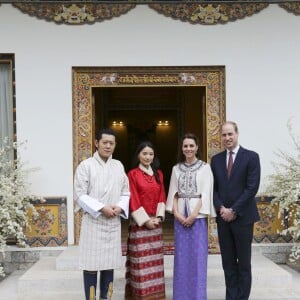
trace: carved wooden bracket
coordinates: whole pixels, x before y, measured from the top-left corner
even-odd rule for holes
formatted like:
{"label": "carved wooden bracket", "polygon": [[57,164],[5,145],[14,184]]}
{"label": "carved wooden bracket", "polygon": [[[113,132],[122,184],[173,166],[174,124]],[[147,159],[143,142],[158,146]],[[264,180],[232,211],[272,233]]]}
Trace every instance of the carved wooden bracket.
{"label": "carved wooden bracket", "polygon": [[300,15],[300,2],[287,2],[279,4],[279,6],[289,12],[294,14],[295,15]]}
{"label": "carved wooden bracket", "polygon": [[[20,10],[24,13],[59,24],[78,25],[95,23],[121,16],[136,7],[138,1],[128,1],[123,4],[112,4],[116,2],[98,4],[93,1],[78,1],[70,2],[62,1],[50,2],[38,1],[34,2],[30,1],[24,1],[12,2],[12,5]],[[257,2],[239,1],[231,1],[233,2],[219,1],[221,2],[213,1],[208,4],[204,1],[185,3],[171,2],[167,4],[150,3],[148,6],[159,13],[171,18],[194,24],[212,25],[217,24],[223,24],[245,18],[253,15],[268,7],[270,1],[266,0]],[[277,4],[282,8],[296,15],[300,15],[300,2],[289,1],[285,2],[278,0]],[[273,5],[277,0],[273,0]]]}
{"label": "carved wooden bracket", "polygon": [[234,4],[217,3],[213,4],[150,4],[149,6],[153,9],[162,14],[169,17],[194,24],[199,23],[197,24],[211,25],[220,23],[222,24],[249,16],[259,12],[269,5],[266,3],[238,3]]}
{"label": "carved wooden bracket", "polygon": [[14,6],[19,9],[24,13],[49,21],[53,21],[59,24],[63,23],[71,25],[90,24],[110,19],[114,17],[118,17],[125,14],[136,6],[135,4],[84,4],[74,3],[72,4],[47,2],[45,3],[13,3],[13,7]]}

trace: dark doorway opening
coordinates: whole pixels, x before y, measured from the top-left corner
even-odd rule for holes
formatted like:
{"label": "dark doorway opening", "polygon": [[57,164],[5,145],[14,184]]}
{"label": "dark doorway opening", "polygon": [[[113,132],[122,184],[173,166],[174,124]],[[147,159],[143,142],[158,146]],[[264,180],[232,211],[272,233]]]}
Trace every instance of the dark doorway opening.
{"label": "dark doorway opening", "polygon": [[[93,114],[95,131],[103,127],[110,127],[116,132],[117,138],[117,146],[114,154],[114,158],[119,159],[124,165],[127,172],[131,169],[131,163],[136,148],[139,143],[144,140],[150,140],[155,146],[164,176],[166,192],[167,194],[172,167],[177,161],[179,139],[185,132],[193,132],[200,138],[200,147],[201,159],[207,161],[206,112],[206,88],[199,86],[156,86],[148,87],[97,87],[93,88],[93,97],[94,107]],[[166,214],[166,220],[164,224],[164,241],[173,241],[173,219],[171,215]],[[123,226],[124,230],[122,234],[123,241],[126,241],[127,233],[127,226]]]}

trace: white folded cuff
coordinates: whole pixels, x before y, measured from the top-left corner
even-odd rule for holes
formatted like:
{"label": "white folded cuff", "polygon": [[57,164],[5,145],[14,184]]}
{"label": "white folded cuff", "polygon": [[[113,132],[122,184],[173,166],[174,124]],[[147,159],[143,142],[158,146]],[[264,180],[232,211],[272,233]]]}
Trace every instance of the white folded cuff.
{"label": "white folded cuff", "polygon": [[87,195],[82,195],[78,198],[77,202],[80,207],[86,212],[88,213],[95,218],[96,218],[101,214],[100,210],[104,207],[104,204],[98,201],[98,200]]}
{"label": "white folded cuff", "polygon": [[122,209],[122,211],[120,215],[122,218],[127,219],[128,219],[129,205],[129,200],[130,196],[128,195],[121,195],[120,198],[120,200],[117,205],[118,206]]}
{"label": "white folded cuff", "polygon": [[163,221],[165,218],[165,213],[166,207],[165,203],[161,202],[157,205],[156,217],[162,217]]}
{"label": "white folded cuff", "polygon": [[150,218],[143,207],[140,207],[140,208],[134,211],[131,215],[134,220],[137,224],[138,226],[142,226],[143,225],[148,221],[150,220]]}

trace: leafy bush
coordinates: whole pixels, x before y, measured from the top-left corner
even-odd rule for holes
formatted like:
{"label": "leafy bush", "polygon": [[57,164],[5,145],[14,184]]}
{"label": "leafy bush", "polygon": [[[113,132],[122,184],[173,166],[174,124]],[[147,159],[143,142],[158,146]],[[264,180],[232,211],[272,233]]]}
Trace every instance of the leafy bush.
{"label": "leafy bush", "polygon": [[[3,252],[7,243],[8,238],[13,237],[16,239],[18,245],[22,247],[26,247],[26,238],[23,230],[28,224],[28,219],[27,210],[31,209],[36,216],[36,211],[30,200],[32,199],[36,199],[30,192],[28,180],[28,176],[30,172],[34,171],[34,169],[26,169],[24,164],[20,158],[19,148],[25,144],[23,143],[14,143],[12,146],[8,144],[5,138],[0,145],[0,251]],[[3,268],[0,266],[0,276],[4,276]]]}
{"label": "leafy bush", "polygon": [[286,228],[281,233],[285,235],[291,235],[294,242],[291,253],[289,257],[290,261],[294,261],[300,258],[300,247],[299,243],[300,237],[300,141],[299,137],[294,134],[292,127],[291,121],[290,119],[287,125],[289,134],[292,140],[293,146],[289,154],[283,150],[279,150],[275,153],[279,160],[273,163],[275,173],[269,176],[269,182],[266,191],[269,195],[274,196],[273,203],[279,203],[279,213],[283,215]]}

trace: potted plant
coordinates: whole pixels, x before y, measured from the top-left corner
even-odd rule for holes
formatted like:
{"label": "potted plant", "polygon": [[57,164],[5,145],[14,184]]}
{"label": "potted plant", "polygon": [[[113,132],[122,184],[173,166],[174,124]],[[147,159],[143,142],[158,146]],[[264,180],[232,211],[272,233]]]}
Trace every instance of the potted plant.
{"label": "potted plant", "polygon": [[287,261],[288,264],[300,268],[300,192],[300,138],[293,133],[291,121],[290,119],[287,124],[289,135],[292,140],[292,148],[288,153],[282,150],[279,150],[275,153],[279,160],[273,163],[275,171],[274,174],[270,175],[266,192],[273,197],[272,203],[277,203],[279,206],[279,214],[283,215],[284,228],[281,234],[291,236],[293,241],[293,245]]}

